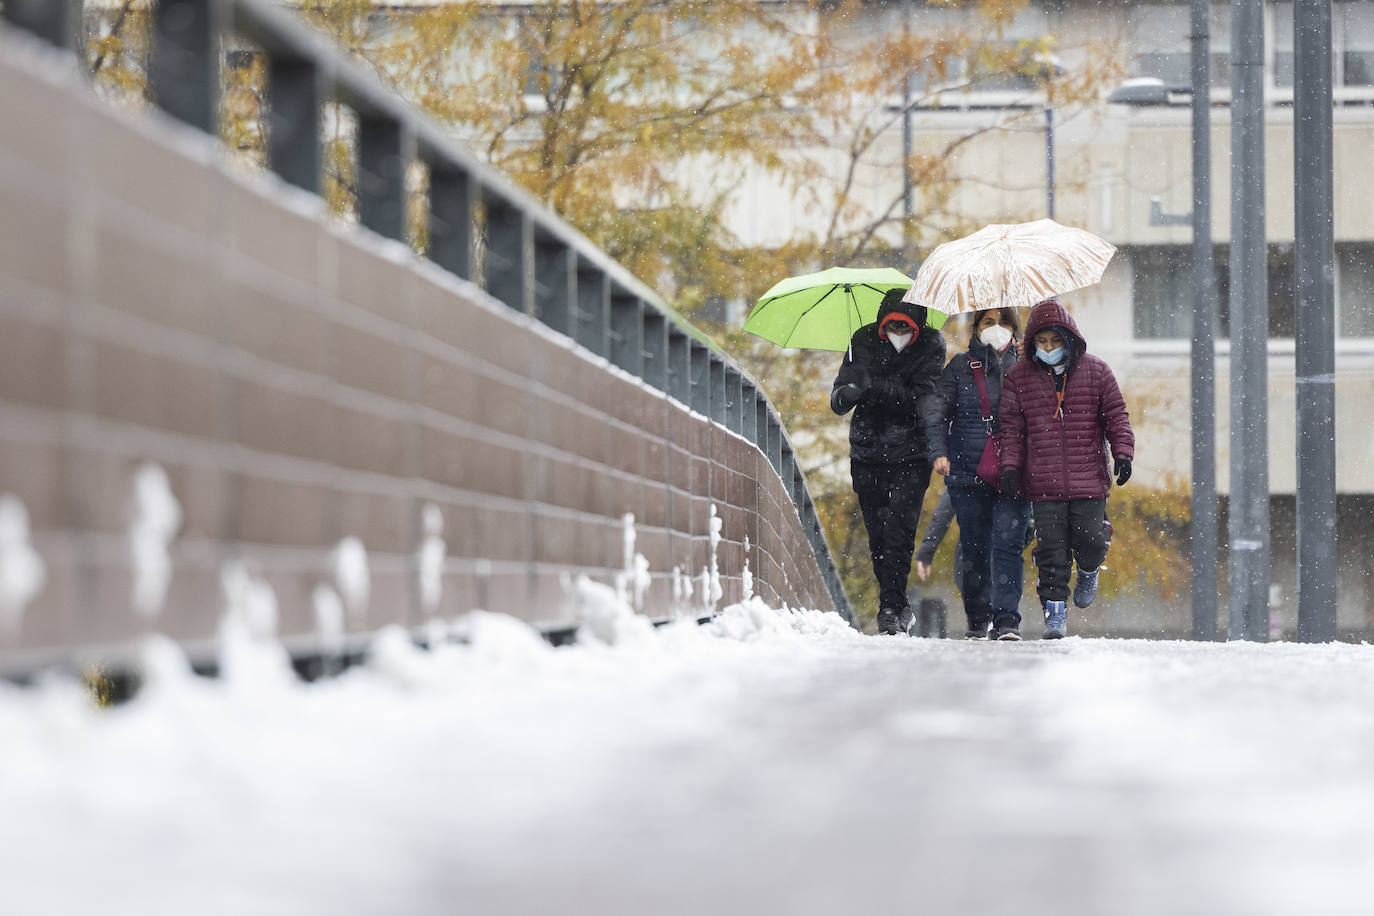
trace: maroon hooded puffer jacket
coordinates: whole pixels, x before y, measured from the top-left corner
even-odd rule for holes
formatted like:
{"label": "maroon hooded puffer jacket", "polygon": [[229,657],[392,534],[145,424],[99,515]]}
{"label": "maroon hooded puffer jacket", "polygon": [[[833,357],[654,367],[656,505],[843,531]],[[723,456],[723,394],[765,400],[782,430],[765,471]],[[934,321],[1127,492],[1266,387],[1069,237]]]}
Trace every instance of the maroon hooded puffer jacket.
{"label": "maroon hooded puffer jacket", "polygon": [[[1027,357],[1016,364],[1005,377],[999,411],[1000,467],[1018,473],[1023,494],[1032,501],[1106,498],[1112,485],[1105,443],[1110,443],[1112,457],[1134,460],[1134,440],[1125,403],[1113,373],[1104,361],[1088,353],[1086,342],[1069,313],[1056,300],[1047,300],[1033,307],[1026,326]],[[1056,417],[1056,392],[1053,370],[1036,359],[1030,345],[1036,332],[1055,327],[1068,331],[1062,417]]]}

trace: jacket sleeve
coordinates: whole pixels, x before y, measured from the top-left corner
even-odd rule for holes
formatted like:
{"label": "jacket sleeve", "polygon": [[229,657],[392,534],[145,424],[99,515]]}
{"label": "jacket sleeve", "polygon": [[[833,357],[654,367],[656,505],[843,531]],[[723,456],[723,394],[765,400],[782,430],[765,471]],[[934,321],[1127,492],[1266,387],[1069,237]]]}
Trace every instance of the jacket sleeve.
{"label": "jacket sleeve", "polygon": [[865,392],[867,385],[866,372],[853,361],[853,346],[845,354],[833,384],[830,400],[830,406],[833,412],[839,415],[845,414],[857,404]]}
{"label": "jacket sleeve", "polygon": [[1011,471],[1021,474],[1025,462],[1025,448],[1026,426],[1025,419],[1020,403],[1019,379],[1009,373],[1003,383],[998,414],[999,465],[1002,472]]}
{"label": "jacket sleeve", "polygon": [[945,536],[955,514],[949,494],[947,489],[941,496],[933,513],[925,535],[916,554],[916,560],[930,565],[941,542]]}
{"label": "jacket sleeve", "polygon": [[956,357],[943,370],[933,391],[918,410],[925,430],[927,445],[927,457],[932,461],[940,457],[949,457],[948,441],[950,422],[955,410],[958,390],[958,371],[956,364],[960,358]]}
{"label": "jacket sleeve", "polygon": [[1101,380],[1099,384],[1099,417],[1106,437],[1111,447],[1111,453],[1114,458],[1134,459],[1134,438],[1126,405],[1114,375],[1109,367],[1103,362]]}

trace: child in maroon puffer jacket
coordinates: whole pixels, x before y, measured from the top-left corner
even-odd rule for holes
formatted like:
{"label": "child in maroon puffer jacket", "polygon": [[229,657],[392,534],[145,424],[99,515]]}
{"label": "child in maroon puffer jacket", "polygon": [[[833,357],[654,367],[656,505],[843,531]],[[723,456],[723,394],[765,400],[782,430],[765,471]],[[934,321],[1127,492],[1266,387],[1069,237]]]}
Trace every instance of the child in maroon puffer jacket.
{"label": "child in maroon puffer jacket", "polygon": [[[1086,341],[1071,316],[1055,299],[1039,302],[1030,312],[1025,336],[1034,346],[1005,376],[999,410],[1000,460],[1003,492],[1020,493],[1031,501],[1037,543],[1033,554],[1039,573],[1037,588],[1047,622],[1042,639],[1067,636],[1067,604],[1070,574],[1076,561],[1078,574],[1073,593],[1075,606],[1086,608],[1096,596],[1099,567],[1106,556],[1112,530],[1104,512],[1113,474],[1119,487],[1130,478],[1134,440],[1125,403],[1112,371],[1103,360],[1087,352]],[[1107,444],[1114,464],[1108,471]]]}

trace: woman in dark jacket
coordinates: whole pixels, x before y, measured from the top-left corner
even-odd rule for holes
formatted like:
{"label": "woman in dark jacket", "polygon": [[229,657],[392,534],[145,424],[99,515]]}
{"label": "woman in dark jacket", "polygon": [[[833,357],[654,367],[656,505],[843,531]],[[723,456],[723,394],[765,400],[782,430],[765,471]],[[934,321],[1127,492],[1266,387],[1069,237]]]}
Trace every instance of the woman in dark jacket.
{"label": "woman in dark jacket", "polygon": [[[1025,533],[1030,510],[1028,502],[1016,494],[1002,494],[997,487],[977,477],[977,468],[995,421],[1006,374],[1016,364],[1019,327],[1014,309],[994,308],[975,312],[967,351],[958,354],[946,365],[926,413],[928,450],[935,472],[947,476],[946,485],[959,525],[962,591],[968,623],[966,639],[987,639],[1018,640],[1023,579]],[[986,412],[977,377],[982,374],[988,403]]]}
{"label": "woman in dark jacket", "polygon": [[909,631],[913,616],[906,592],[920,512],[931,471],[918,410],[934,388],[945,359],[945,341],[939,332],[926,326],[926,308],[901,302],[903,288],[887,292],[874,322],[857,329],[833,384],[831,409],[840,416],[854,409],[850,427],[850,465],[852,480],[868,536],[874,571],[880,591],[877,624],[879,633],[893,635]]}
{"label": "woman in dark jacket", "polygon": [[[1044,639],[1066,636],[1070,572],[1076,562],[1078,574],[1072,597],[1079,608],[1089,606],[1096,594],[1099,566],[1106,557],[1111,531],[1104,509],[1114,474],[1119,487],[1131,477],[1134,440],[1125,403],[1111,368],[1101,359],[1087,352],[1087,343],[1070,314],[1053,298],[1035,305],[1027,322],[1027,337],[1035,349],[1006,376],[1000,410],[1000,459],[1004,492],[1019,490],[1032,502],[1036,533],[1034,557],[1039,572],[1038,589],[1046,620]],[[1108,444],[1115,465],[1108,469]]]}

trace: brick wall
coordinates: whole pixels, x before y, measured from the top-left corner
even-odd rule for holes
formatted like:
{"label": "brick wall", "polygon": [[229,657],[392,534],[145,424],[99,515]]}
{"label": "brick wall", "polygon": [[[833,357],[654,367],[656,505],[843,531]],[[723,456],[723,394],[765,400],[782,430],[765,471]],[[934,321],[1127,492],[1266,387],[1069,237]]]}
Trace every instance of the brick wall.
{"label": "brick wall", "polygon": [[[226,562],[239,557],[276,592],[282,638],[305,651],[317,637],[312,590],[331,581],[330,551],[346,536],[361,539],[369,557],[371,599],[348,618],[353,633],[481,608],[511,613],[550,629],[574,623],[566,583],[578,573],[609,583],[623,566],[623,515],[634,514],[637,551],[647,557],[653,580],[644,611],[658,617],[673,614],[673,569],[697,578],[690,610],[702,610],[700,573],[708,564],[711,507],[724,521],[717,555],[726,604],[740,598],[746,561],[758,594],[771,603],[830,609],[833,605],[787,489],[757,447],[392,243],[326,219],[319,200],[262,175],[241,175],[223,164],[214,142],[153,114],[130,115],[104,109],[63,67],[0,53],[0,369],[0,491],[22,499],[48,575],[44,589],[0,639],[0,665],[15,668],[52,658],[106,655],[146,632],[168,633],[197,653],[209,649],[224,603],[219,574]],[[149,461],[164,469],[184,517],[169,548],[173,571],[162,611],[150,617],[135,610],[130,538],[135,473]],[[447,550],[440,607],[421,608],[417,554],[427,505],[440,509]]]}

